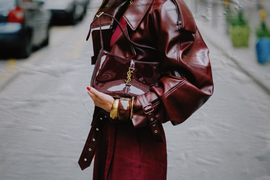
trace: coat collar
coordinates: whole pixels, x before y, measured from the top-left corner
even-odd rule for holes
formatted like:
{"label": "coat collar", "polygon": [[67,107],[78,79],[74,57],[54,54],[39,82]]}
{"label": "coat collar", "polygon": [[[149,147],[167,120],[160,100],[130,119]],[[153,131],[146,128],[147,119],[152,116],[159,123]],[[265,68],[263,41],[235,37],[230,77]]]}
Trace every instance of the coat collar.
{"label": "coat collar", "polygon": [[[123,16],[132,30],[135,31],[141,22],[145,15],[148,10],[152,4],[154,0],[134,0],[134,1],[126,11]],[[191,12],[184,1],[182,0],[172,0],[176,5],[180,11],[181,17],[181,29],[184,29],[193,32],[197,31],[196,30],[196,25],[195,21]],[[100,8],[96,14],[100,12],[105,12],[112,15],[112,16],[117,17],[117,15],[121,14],[125,11],[126,5],[130,1],[128,0],[120,0],[116,1],[109,1],[109,3]],[[101,26],[111,25],[113,25],[113,21],[110,17],[104,16],[102,16]],[[91,26],[94,28],[99,26],[99,21],[97,21]]]}
{"label": "coat collar", "polygon": [[[129,26],[132,30],[136,30],[138,26],[141,22],[147,11],[151,5],[154,0],[134,0],[134,1],[126,11],[123,16],[124,18],[127,22]],[[117,5],[112,3],[109,3],[102,8],[100,8],[96,14],[96,15],[100,12],[104,12],[109,14],[117,18],[117,15],[120,14],[125,11],[125,4],[130,2],[128,1],[130,0],[124,0],[119,3],[118,1]],[[104,16],[102,16],[101,22],[101,26],[113,25],[113,21],[110,17]],[[99,26],[99,21],[97,21],[92,24],[92,28],[100,27]]]}
{"label": "coat collar", "polygon": [[[127,10],[124,15],[124,17],[130,27],[133,31],[135,31],[141,22],[149,8],[152,4],[154,0],[135,0],[132,4]],[[186,4],[183,0],[172,0],[175,4],[180,12],[179,12],[181,16],[181,29],[183,29],[195,33],[196,29],[196,24],[193,16],[190,10]]]}
{"label": "coat collar", "polygon": [[136,30],[138,26],[141,22],[145,15],[151,5],[153,1],[154,0],[135,0],[130,6],[125,13],[123,17],[127,22],[130,28],[134,31]]}

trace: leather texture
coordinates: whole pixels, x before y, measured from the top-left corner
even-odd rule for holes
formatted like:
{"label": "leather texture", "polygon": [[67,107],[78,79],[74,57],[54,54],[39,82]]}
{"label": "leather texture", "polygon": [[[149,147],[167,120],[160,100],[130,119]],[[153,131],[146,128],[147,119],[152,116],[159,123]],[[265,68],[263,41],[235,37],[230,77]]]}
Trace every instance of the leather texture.
{"label": "leather texture", "polygon": [[[122,32],[122,33],[132,45],[140,48],[147,49],[155,50],[154,48],[136,43],[131,40],[130,39],[123,30],[121,25],[117,19],[106,13],[102,12],[94,19],[93,24],[99,18],[99,35],[101,44],[101,48],[95,64],[95,68],[92,75],[91,86],[99,91],[107,94],[112,96],[116,98],[123,97],[136,97],[145,93],[149,91],[151,86],[158,86],[158,80],[159,76],[158,67],[159,63],[155,62],[135,61],[134,59],[128,58],[118,57],[117,54],[112,54],[104,49],[103,35],[101,27],[101,16],[108,16],[115,20]],[[91,24],[87,40],[91,31]]]}
{"label": "leather texture", "polygon": [[146,92],[150,91],[150,87],[153,86],[158,85],[159,72],[158,71],[158,63],[152,62],[148,62],[150,63],[139,61],[135,61],[131,59],[126,59],[118,57],[106,51],[102,50],[99,55],[99,57],[96,63],[95,68],[92,75],[91,86],[100,91],[101,92],[108,94],[116,98],[125,97],[131,97],[141,95]]}
{"label": "leather texture", "polygon": [[[152,47],[157,50],[154,50],[133,46],[122,33],[111,48],[109,48],[110,39],[104,39],[104,45],[110,53],[122,58],[131,58],[136,61],[160,63],[158,71],[159,75],[158,84],[151,87],[150,91],[141,95],[154,108],[150,115],[155,118],[157,122],[164,123],[169,121],[174,125],[182,123],[207,101],[212,94],[214,89],[210,62],[209,57],[209,51],[201,36],[190,11],[183,0],[135,0],[131,6],[125,11],[127,0],[111,0],[101,6],[98,12],[106,12],[119,19],[122,14],[128,25],[124,30],[132,41],[136,43]],[[138,174],[143,173],[138,179],[147,179],[166,180],[166,143],[157,143],[152,134],[149,119],[150,117],[145,114],[144,106],[140,100],[140,96],[135,99],[133,119],[131,119],[132,127],[127,125],[123,130],[128,129],[132,131],[140,132],[139,137],[143,136],[143,140],[140,145],[140,155],[142,164],[151,164],[156,170],[144,167],[139,168]],[[89,159],[95,152],[90,152],[86,149],[94,145],[91,139],[94,135],[89,135],[79,162],[82,169],[84,169],[90,165],[91,162],[83,163],[85,158]],[[117,154],[113,155],[107,154],[106,165],[104,169],[105,174],[104,179],[112,179],[114,171],[109,171],[111,161],[114,156],[114,163],[117,164]],[[115,26],[111,18],[103,17],[101,19],[102,25],[110,25],[111,29],[107,30],[108,34],[112,34],[112,31]],[[119,130],[114,132],[113,138],[122,139],[130,136],[123,134],[118,136],[116,135],[123,133]],[[128,142],[124,141],[117,143],[131,143],[130,146],[137,143],[135,139]],[[108,153],[113,152],[117,147],[116,143],[112,150],[108,144]],[[96,50],[92,60],[95,62],[97,55]],[[162,137],[165,137],[162,126],[160,128]],[[100,23],[96,22],[92,27],[98,27]],[[100,110],[97,110],[94,115],[95,119]],[[157,173],[159,171],[164,173],[158,177]],[[129,155],[132,156],[134,152],[130,149]],[[153,144],[150,147],[143,143]],[[160,160],[161,165],[154,160]],[[100,46],[96,40],[96,47]],[[91,131],[94,131],[95,127],[93,125]],[[118,152],[125,154],[124,150]],[[96,174],[94,179],[100,177]],[[97,159],[102,159],[100,155]],[[130,179],[127,174],[126,179]],[[98,39],[96,36],[92,39]],[[124,161],[118,161],[123,164]],[[113,166],[115,169],[119,166]],[[135,130],[131,128],[135,126]],[[97,160],[96,167],[99,161]]]}

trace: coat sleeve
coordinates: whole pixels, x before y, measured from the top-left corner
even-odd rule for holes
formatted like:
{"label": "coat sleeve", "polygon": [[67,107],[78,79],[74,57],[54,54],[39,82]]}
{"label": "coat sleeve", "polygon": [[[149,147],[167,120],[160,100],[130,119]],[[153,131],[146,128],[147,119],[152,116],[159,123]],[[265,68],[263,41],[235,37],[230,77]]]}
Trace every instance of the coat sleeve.
{"label": "coat sleeve", "polygon": [[[159,121],[163,123],[169,121],[176,125],[181,123],[189,117],[199,108],[204,104],[213,93],[213,84],[211,67],[209,57],[209,51],[201,36],[193,18],[189,20],[191,12],[184,4],[180,5],[168,0],[168,4],[165,4],[160,8],[152,10],[148,15],[152,20],[152,26],[154,26],[155,32],[157,39],[157,49],[160,65],[160,70],[161,76],[158,87],[152,87],[151,91],[143,95],[153,106],[155,115]],[[134,114],[132,121],[135,127],[146,126],[148,123],[140,102],[137,97],[137,100],[134,106]],[[181,16],[182,26],[178,29],[177,24],[179,16]],[[179,9],[182,11],[179,14]],[[177,6],[181,7],[176,9]]]}

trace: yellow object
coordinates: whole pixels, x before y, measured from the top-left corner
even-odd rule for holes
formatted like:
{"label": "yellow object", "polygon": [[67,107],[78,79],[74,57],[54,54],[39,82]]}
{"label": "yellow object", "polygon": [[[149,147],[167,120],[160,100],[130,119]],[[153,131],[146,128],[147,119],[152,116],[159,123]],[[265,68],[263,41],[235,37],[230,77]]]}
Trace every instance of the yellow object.
{"label": "yellow object", "polygon": [[134,97],[132,97],[131,107],[130,112],[130,118],[131,120],[133,116],[133,112],[134,102]]}
{"label": "yellow object", "polygon": [[113,103],[112,108],[110,112],[110,117],[113,119],[117,119],[118,113],[119,99],[115,99]]}
{"label": "yellow object", "polygon": [[99,13],[101,14],[96,14],[97,19],[98,18],[105,13],[103,12]]}
{"label": "yellow object", "polygon": [[129,71],[127,73],[127,80],[124,80],[127,85],[130,81],[131,83],[131,77],[135,69],[131,70],[129,67]]}
{"label": "yellow object", "polygon": [[223,4],[226,6],[229,6],[230,4],[230,0],[223,0]]}
{"label": "yellow object", "polygon": [[259,11],[260,15],[262,21],[265,21],[267,15],[265,10],[263,9],[262,9]]}

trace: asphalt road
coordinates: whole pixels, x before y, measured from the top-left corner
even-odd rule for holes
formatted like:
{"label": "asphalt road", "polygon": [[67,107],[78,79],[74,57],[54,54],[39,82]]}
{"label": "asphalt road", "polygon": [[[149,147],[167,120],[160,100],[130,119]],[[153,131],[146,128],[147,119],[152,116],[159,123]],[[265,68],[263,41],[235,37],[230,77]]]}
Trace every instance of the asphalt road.
{"label": "asphalt road", "polygon": [[[93,68],[90,64],[92,53],[92,45],[90,41],[86,43],[85,38],[94,12],[98,3],[93,2],[85,20],[75,26],[60,26],[52,28],[50,45],[37,51],[28,59],[8,59],[0,61],[0,180],[78,180],[91,179],[92,173],[92,168],[81,171],[77,163],[80,154],[90,127],[93,104],[86,91]],[[270,180],[270,124],[269,117],[270,97],[263,91],[247,76],[239,70],[235,64],[225,57],[219,49],[206,42],[211,51],[210,55],[212,64],[215,87],[214,94],[205,105],[181,125],[173,126],[169,122],[164,125],[168,143],[168,180]]]}

